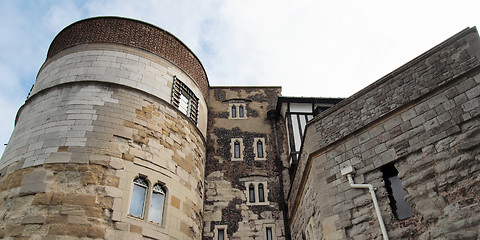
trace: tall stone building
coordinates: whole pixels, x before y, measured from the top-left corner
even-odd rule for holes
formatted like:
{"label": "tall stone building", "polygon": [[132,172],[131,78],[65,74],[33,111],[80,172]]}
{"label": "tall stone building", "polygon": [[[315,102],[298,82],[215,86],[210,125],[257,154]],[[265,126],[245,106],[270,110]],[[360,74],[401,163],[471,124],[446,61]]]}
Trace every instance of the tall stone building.
{"label": "tall stone building", "polygon": [[347,99],[291,97],[281,96],[281,87],[210,86],[204,69],[198,58],[181,41],[162,29],[136,20],[112,17],[99,17],[77,22],[62,30],[53,41],[33,89],[17,115],[14,131],[0,162],[0,239],[204,239],[208,240],[261,239],[273,240],[334,239],[474,239],[480,238],[479,189],[480,39],[475,28],[466,29]]}

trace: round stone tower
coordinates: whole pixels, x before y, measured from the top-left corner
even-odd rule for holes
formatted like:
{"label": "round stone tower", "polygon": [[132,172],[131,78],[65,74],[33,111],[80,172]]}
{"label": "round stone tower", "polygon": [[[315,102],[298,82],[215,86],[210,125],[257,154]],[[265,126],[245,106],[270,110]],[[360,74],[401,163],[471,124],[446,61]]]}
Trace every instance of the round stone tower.
{"label": "round stone tower", "polygon": [[178,39],[164,30],[140,21],[114,17],[100,17],[79,21],[67,27],[58,34],[50,46],[46,60],[40,70],[35,84],[28,98],[17,114],[15,129],[0,161],[0,238],[54,239],[58,236],[69,238],[142,239],[200,239],[202,226],[204,171],[206,145],[208,80],[204,69],[198,58]]}

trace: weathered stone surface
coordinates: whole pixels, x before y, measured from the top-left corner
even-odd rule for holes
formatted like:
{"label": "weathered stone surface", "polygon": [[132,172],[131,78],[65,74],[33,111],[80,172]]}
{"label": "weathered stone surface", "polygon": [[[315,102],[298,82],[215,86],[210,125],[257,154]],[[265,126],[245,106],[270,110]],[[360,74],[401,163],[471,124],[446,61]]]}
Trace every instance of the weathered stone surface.
{"label": "weathered stone surface", "polygon": [[[323,223],[337,215],[340,220],[328,226],[323,225],[324,237],[327,229],[338,231],[337,239],[381,239],[381,234],[370,196],[366,190],[352,189],[340,172],[343,167],[352,166],[356,169],[354,183],[368,183],[377,188],[376,194],[389,236],[394,239],[478,239],[479,214],[478,179],[480,168],[477,156],[480,152],[478,137],[480,133],[480,113],[475,106],[480,102],[475,90],[478,86],[478,69],[480,65],[478,47],[480,43],[477,31],[470,29],[456,36],[416,59],[317,117],[307,128],[304,142],[318,142],[303,147],[288,201],[292,239],[300,239],[313,212],[319,211],[319,220]],[[400,220],[396,219],[391,208],[381,168],[393,162],[406,193],[405,200],[413,209],[413,216]],[[325,195],[321,201],[316,201],[320,196]]]}

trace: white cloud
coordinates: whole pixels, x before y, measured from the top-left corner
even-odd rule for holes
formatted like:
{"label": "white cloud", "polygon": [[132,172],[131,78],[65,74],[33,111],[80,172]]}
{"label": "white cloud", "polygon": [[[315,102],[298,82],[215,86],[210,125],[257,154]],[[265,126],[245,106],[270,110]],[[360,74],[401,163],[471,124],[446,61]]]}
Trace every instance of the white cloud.
{"label": "white cloud", "polygon": [[[351,1],[300,0],[294,1],[279,0],[275,1],[261,0],[226,1],[218,0],[192,1],[170,0],[144,0],[140,1],[120,0],[98,0],[76,1],[72,0],[40,1],[35,4],[24,0],[11,1],[0,1],[0,21],[5,24],[0,25],[0,32],[4,33],[0,39],[0,84],[4,85],[0,90],[1,116],[12,116],[1,119],[12,126],[15,113],[34,81],[39,68],[45,59],[49,44],[60,30],[77,20],[97,16],[120,16],[137,19],[156,25],[172,33],[191,48],[205,66],[211,85],[282,85],[284,95],[301,96],[347,97],[468,26],[480,25],[479,2],[472,0],[454,4],[450,1],[407,1],[395,2],[375,0]],[[0,139],[8,139],[10,131],[1,129]]]}

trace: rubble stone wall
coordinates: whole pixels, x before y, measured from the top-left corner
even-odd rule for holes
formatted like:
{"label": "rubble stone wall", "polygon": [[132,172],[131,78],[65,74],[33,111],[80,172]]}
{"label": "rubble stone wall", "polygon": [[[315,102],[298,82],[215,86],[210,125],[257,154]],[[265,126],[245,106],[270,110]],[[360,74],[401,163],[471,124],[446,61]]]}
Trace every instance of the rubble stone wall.
{"label": "rubble stone wall", "polygon": [[[275,108],[276,98],[280,93],[280,88],[270,87],[212,87],[209,94],[209,116],[207,149],[204,228],[204,239],[214,239],[216,228],[226,226],[226,233],[229,240],[240,239],[266,239],[265,227],[271,227],[274,238],[280,240],[286,237],[283,212],[285,208],[280,174],[284,164],[276,158],[275,142],[273,130],[271,123],[267,118],[267,111]],[[250,203],[247,196],[248,183],[264,183],[267,198],[264,203]],[[244,146],[241,160],[232,160],[231,138],[241,138]],[[255,160],[254,141],[257,137],[264,139],[266,156],[265,160]],[[236,103],[246,106],[245,117],[231,120],[231,106]],[[285,142],[284,135],[279,132],[279,142]],[[281,154],[285,155],[285,150],[281,144],[280,149]]]}

